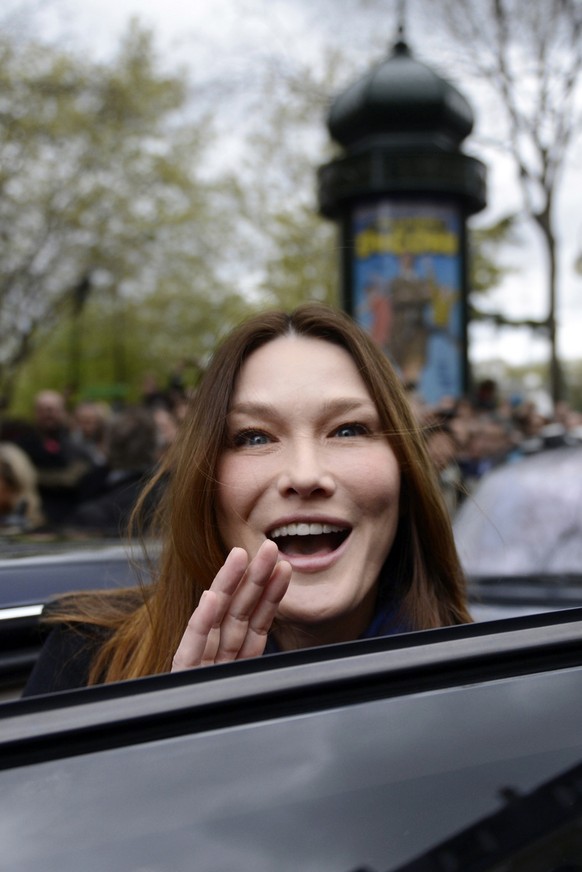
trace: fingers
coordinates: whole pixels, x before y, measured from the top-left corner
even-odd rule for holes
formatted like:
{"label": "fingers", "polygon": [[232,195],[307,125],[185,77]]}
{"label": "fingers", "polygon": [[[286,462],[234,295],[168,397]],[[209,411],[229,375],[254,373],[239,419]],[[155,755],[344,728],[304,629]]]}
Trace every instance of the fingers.
{"label": "fingers", "polygon": [[[234,616],[243,616],[250,611],[257,602],[277,563],[278,551],[276,544],[270,540],[266,540],[260,547],[252,561],[249,564],[247,553],[241,548],[233,549],[209,589],[217,594],[219,602],[218,611],[215,621],[217,625],[222,623],[229,612]],[[244,584],[240,583],[244,576]]]}
{"label": "fingers", "polygon": [[243,578],[248,562],[248,557],[244,549],[234,548],[229,554],[214,580],[210,590],[203,592],[198,605],[188,623],[172,662],[172,671],[178,671],[214,662],[214,656],[218,647],[220,633],[214,628],[219,626],[229,601]]}
{"label": "fingers", "polygon": [[217,604],[215,595],[209,591],[204,591],[202,595],[198,606],[192,615],[173,659],[171,671],[179,671],[202,664],[203,659],[215,618]]}
{"label": "fingers", "polygon": [[236,548],[231,551],[208,591],[204,592],[196,609],[191,617],[173,660],[172,671],[259,655],[263,652],[268,634],[280,602],[289,586],[292,568],[285,562],[278,563],[278,549],[274,542],[266,539],[251,562],[243,548]]}
{"label": "fingers", "polygon": [[[278,578],[277,568],[278,548],[274,542],[267,540],[262,544],[253,560],[249,563],[243,581],[237,589],[220,621],[220,640],[215,656],[215,662],[229,661],[237,658],[247,638],[251,621],[259,607],[262,615],[268,617],[270,609],[263,600],[266,590],[269,590],[274,576]],[[266,642],[266,637],[274,615],[274,611],[265,630],[262,621],[258,620],[259,633],[253,632],[255,642],[253,648],[257,648],[260,655]],[[254,656],[247,653],[246,656]]]}
{"label": "fingers", "polygon": [[281,601],[287,591],[291,579],[292,571],[290,564],[286,562],[278,563],[266,588],[250,619],[246,636],[237,655],[237,659],[259,656],[263,653],[269,632]]}

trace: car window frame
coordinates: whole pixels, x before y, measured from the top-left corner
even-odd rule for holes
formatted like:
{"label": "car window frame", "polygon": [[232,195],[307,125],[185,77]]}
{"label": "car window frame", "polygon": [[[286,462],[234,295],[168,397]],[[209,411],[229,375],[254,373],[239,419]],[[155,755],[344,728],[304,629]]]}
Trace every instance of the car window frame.
{"label": "car window frame", "polygon": [[437,629],[266,656],[249,660],[11,701],[0,704],[0,770],[166,738],[259,722],[278,717],[288,717],[357,703],[550,671],[582,665],[582,608],[553,613]]}

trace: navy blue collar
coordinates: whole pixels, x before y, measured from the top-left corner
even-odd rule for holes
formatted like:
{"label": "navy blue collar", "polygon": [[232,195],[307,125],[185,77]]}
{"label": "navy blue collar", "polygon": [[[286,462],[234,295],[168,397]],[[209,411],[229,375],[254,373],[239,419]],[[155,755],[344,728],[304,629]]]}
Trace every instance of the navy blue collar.
{"label": "navy blue collar", "polygon": [[[364,639],[387,636],[407,632],[409,629],[403,621],[398,617],[397,610],[394,606],[382,606],[375,614],[367,629],[357,638]],[[269,635],[265,649],[264,654],[281,653],[272,635]]]}

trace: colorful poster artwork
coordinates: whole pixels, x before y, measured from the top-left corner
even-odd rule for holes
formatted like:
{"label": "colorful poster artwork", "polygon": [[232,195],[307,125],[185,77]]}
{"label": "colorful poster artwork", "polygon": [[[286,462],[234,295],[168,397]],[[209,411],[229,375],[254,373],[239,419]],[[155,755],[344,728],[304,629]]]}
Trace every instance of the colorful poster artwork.
{"label": "colorful poster artwork", "polygon": [[444,397],[459,397],[463,390],[463,333],[461,296],[462,268],[460,248],[461,217],[457,206],[430,202],[381,202],[356,208],[353,215],[353,315],[391,359],[406,384],[412,385],[427,403],[436,404]]}

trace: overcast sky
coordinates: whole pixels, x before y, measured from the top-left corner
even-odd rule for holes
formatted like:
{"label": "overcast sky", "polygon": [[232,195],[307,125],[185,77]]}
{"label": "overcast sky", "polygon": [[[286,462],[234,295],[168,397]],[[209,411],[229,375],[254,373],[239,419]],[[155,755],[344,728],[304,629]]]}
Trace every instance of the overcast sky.
{"label": "overcast sky", "polygon": [[[185,63],[194,71],[214,69],[233,76],[252,69],[253,60],[265,45],[284,56],[296,53],[315,58],[327,28],[337,26],[338,9],[354,0],[167,0],[41,0],[41,7],[50,8],[49,16],[44,18],[44,27],[100,58],[105,58],[116,44],[130,17],[135,16],[154,30],[160,51],[169,64]],[[557,203],[558,235],[561,245],[559,301],[559,351],[565,357],[582,357],[582,277],[573,272],[573,264],[582,247],[582,218],[579,205],[582,180],[582,165],[573,154]],[[519,251],[520,273],[506,281],[491,300],[492,306],[512,317],[544,318],[548,312],[544,289],[544,266],[536,235],[533,231],[525,235],[523,248]],[[533,338],[529,330],[498,330],[480,326],[471,335],[471,357],[476,361],[499,356],[516,364],[548,359],[547,343]],[[489,169],[488,207],[474,221],[485,222],[518,208],[520,201],[512,164],[479,146],[474,135],[465,142],[464,149],[487,161]],[[408,17],[407,32],[409,43],[425,62],[431,63],[432,33],[423,29],[423,23]],[[386,17],[377,24],[388,48],[394,37],[396,0],[386,0]],[[474,91],[470,92],[457,82],[472,102],[477,118],[477,131],[487,127],[489,108]],[[361,36],[355,27],[350,36],[352,47],[357,50]],[[35,0],[4,0],[18,9]],[[363,59],[363,73],[370,63]]]}

